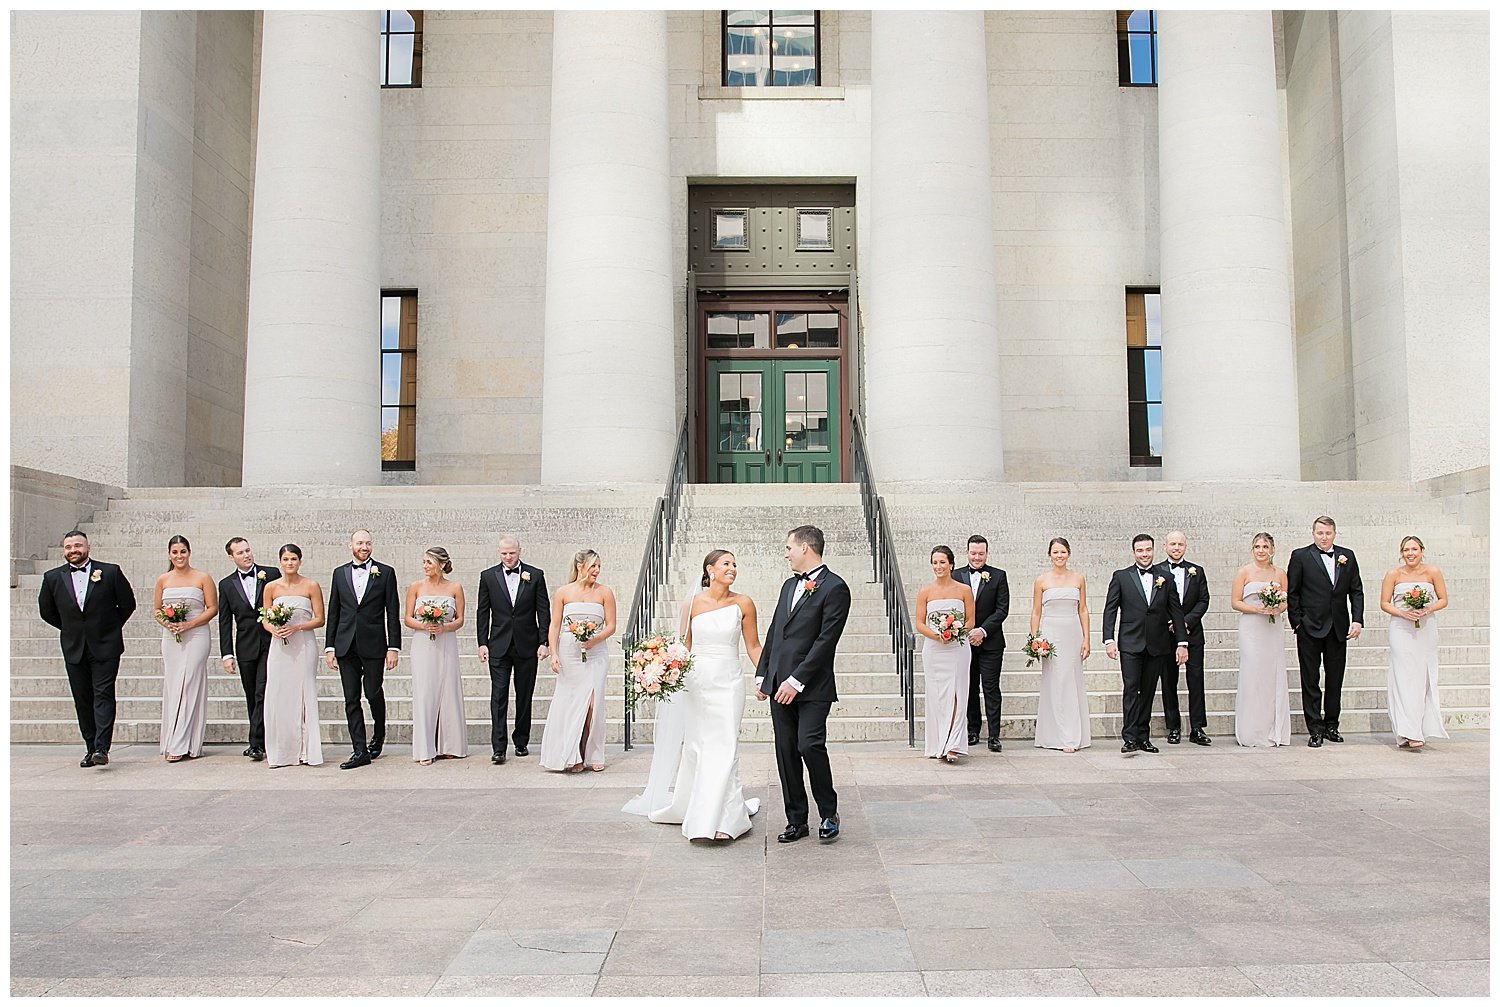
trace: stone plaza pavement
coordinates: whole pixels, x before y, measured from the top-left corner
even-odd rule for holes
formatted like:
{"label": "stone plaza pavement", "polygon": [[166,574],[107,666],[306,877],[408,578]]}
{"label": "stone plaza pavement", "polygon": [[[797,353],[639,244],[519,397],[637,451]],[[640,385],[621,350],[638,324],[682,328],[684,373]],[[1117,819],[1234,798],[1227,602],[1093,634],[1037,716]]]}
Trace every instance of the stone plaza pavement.
{"label": "stone plaza pavement", "polygon": [[487,753],[419,768],[399,745],[366,770],[339,772],[340,749],[324,767],[270,771],[218,746],[200,760],[167,766],[152,745],[119,746],[108,769],[80,770],[75,747],[16,746],[11,749],[11,992],[16,995],[664,994],[775,995],[1486,995],[1489,986],[1489,735],[1470,731],[1416,753],[1395,750],[1389,736],[1350,736],[1346,744],[1247,751],[1220,737],[1210,750],[1185,744],[1126,759],[1108,738],[1073,756],[1015,743],[950,767],[893,744],[839,744],[832,749],[845,835],[836,845],[774,843],[783,821],[770,746],[745,746],[741,765],[747,793],[767,801],[750,834],[733,844],[688,844],[675,826],[653,825],[618,810],[644,783],[651,749],[609,750],[604,774],[543,774],[533,757],[491,767]]}

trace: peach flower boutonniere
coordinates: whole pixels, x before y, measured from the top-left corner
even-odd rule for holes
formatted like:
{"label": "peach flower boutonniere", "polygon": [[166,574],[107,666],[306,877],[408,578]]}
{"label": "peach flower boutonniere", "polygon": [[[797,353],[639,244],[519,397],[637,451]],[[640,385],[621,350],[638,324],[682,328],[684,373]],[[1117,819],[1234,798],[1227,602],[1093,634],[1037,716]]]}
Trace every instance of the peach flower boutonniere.
{"label": "peach flower boutonniere", "polygon": [[1339,555],[1336,561],[1339,566],[1347,565],[1348,561],[1348,557],[1345,555]]}
{"label": "peach flower boutonniere", "polygon": [[529,571],[522,570],[520,577],[521,581],[529,583],[532,579]]}
{"label": "peach flower boutonniere", "polygon": [[96,567],[91,573],[90,580],[93,583],[100,583],[102,576],[102,571]]}

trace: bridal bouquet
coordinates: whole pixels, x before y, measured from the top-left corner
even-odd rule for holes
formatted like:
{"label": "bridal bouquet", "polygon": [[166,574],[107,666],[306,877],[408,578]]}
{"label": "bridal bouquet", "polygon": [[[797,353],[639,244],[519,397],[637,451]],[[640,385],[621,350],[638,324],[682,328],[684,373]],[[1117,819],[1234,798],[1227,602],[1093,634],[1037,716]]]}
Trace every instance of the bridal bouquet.
{"label": "bridal bouquet", "polygon": [[[564,627],[581,645],[594,637],[601,628],[600,623],[590,619],[577,619],[567,616],[564,620]],[[587,663],[589,650],[581,647],[581,661]]]}
{"label": "bridal bouquet", "polygon": [[[293,617],[295,610],[291,607],[280,603],[258,609],[258,621],[262,624],[278,628],[287,625]],[[288,638],[282,638],[281,641],[284,646],[288,643]]]}
{"label": "bridal bouquet", "polygon": [[1030,667],[1033,663],[1053,656],[1055,649],[1053,644],[1044,638],[1030,633],[1022,652],[1027,656],[1026,666]]}
{"label": "bridal bouquet", "polygon": [[626,683],[629,705],[632,710],[643,697],[668,698],[684,687],[686,674],[692,667],[692,657],[687,647],[678,637],[666,634],[656,634],[638,641],[628,652],[626,666]]}
{"label": "bridal bouquet", "polygon": [[[1286,602],[1286,597],[1279,584],[1275,582],[1271,582],[1256,595],[1266,608],[1274,608]],[[1270,622],[1274,624],[1277,617],[1273,614],[1268,617]]]}
{"label": "bridal bouquet", "polygon": [[937,632],[942,643],[966,640],[969,631],[965,623],[965,615],[961,612],[940,611],[929,614],[927,624]]}
{"label": "bridal bouquet", "polygon": [[[171,626],[179,625],[187,620],[190,610],[187,602],[180,601],[165,603],[156,613],[157,618]],[[182,639],[180,632],[173,631],[173,635],[176,642],[181,643]]]}
{"label": "bridal bouquet", "polygon": [[[427,601],[417,605],[413,612],[414,619],[428,626],[441,626],[448,622],[454,613],[454,609],[450,601],[445,601],[438,603]],[[437,636],[436,632],[429,632],[429,640],[436,640]]]}
{"label": "bridal bouquet", "polygon": [[[1424,588],[1418,585],[1403,593],[1396,596],[1396,602],[1409,610],[1418,611],[1426,608],[1434,600],[1431,594]],[[1421,622],[1420,618],[1414,621],[1414,628],[1421,628]]]}

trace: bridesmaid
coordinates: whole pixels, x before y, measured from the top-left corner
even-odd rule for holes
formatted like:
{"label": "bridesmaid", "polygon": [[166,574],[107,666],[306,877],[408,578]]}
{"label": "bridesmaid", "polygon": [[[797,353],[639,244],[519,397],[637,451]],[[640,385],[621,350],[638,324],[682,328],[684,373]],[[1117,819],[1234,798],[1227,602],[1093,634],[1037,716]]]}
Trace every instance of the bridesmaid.
{"label": "bridesmaid", "polygon": [[[558,680],[551,701],[539,759],[541,768],[580,773],[586,764],[594,772],[604,771],[603,756],[605,731],[604,702],[609,653],[601,646],[616,630],[616,598],[610,587],[598,583],[600,556],[587,548],[573,555],[567,584],[553,595],[549,630],[550,666]],[[571,619],[594,621],[600,627],[592,638],[582,645],[563,623]],[[584,652],[592,652],[592,660],[584,661]]]}
{"label": "bridesmaid", "polygon": [[975,626],[975,599],[968,586],[951,578],[955,558],[950,546],[938,545],[931,550],[929,561],[935,578],[918,591],[915,606],[915,629],[928,639],[922,650],[925,694],[925,756],[954,764],[960,755],[968,756],[967,699],[969,690],[970,650],[967,641],[959,639],[943,642],[940,631],[928,624],[929,616],[935,614],[962,614],[965,627]]}
{"label": "bridesmaid", "polygon": [[[1433,614],[1447,607],[1449,601],[1443,576],[1439,569],[1424,562],[1425,547],[1417,536],[1406,536],[1400,543],[1401,565],[1386,572],[1381,591],[1381,608],[1390,616],[1389,639],[1388,704],[1392,727],[1401,748],[1417,749],[1423,747],[1425,737],[1446,738],[1438,694],[1438,630]],[[1433,600],[1423,608],[1414,610],[1396,602],[1397,597],[1417,587],[1423,588]]]}
{"label": "bridesmaid", "polygon": [[1291,725],[1287,678],[1285,630],[1278,618],[1288,609],[1285,600],[1273,607],[1266,607],[1259,597],[1261,591],[1273,585],[1285,596],[1288,583],[1287,572],[1273,565],[1274,539],[1269,533],[1261,532],[1252,538],[1252,561],[1237,569],[1232,584],[1230,598],[1232,607],[1239,612],[1237,638],[1240,661],[1235,707],[1235,732],[1237,743],[1244,747],[1272,747],[1291,744]]}
{"label": "bridesmaid", "polygon": [[[412,704],[412,757],[419,765],[429,765],[437,758],[464,758],[468,755],[463,689],[456,633],[466,622],[463,587],[445,577],[453,568],[447,551],[439,546],[425,551],[422,562],[425,577],[409,585],[405,595],[404,624],[411,630]],[[448,618],[441,626],[424,623],[413,616],[419,604],[441,605]]]}
{"label": "bridesmaid", "polygon": [[286,544],[279,550],[279,565],[283,577],[266,585],[261,601],[267,609],[279,604],[295,609],[291,622],[280,627],[261,624],[279,643],[268,644],[267,680],[263,714],[266,738],[266,765],[272,769],[295,764],[319,765],[323,762],[318,711],[317,671],[321,652],[314,631],[325,625],[325,606],[320,584],[299,574],[303,553],[296,544]]}
{"label": "bridesmaid", "polygon": [[1034,580],[1030,633],[1053,644],[1053,656],[1042,659],[1034,746],[1072,752],[1091,746],[1091,720],[1083,666],[1090,653],[1088,630],[1089,618],[1084,576],[1068,568],[1072,548],[1065,538],[1055,537],[1049,541],[1048,554],[1052,566]]}
{"label": "bridesmaid", "polygon": [[[160,749],[168,763],[201,756],[206,726],[207,700],[207,663],[211,641],[210,622],[216,617],[218,609],[216,587],[211,577],[190,565],[190,544],[184,536],[175,535],[168,541],[169,569],[156,579],[153,605],[156,621],[163,627],[162,652],[164,662],[162,727],[160,733]],[[185,621],[169,624],[161,615],[163,604],[186,603],[188,616]]]}

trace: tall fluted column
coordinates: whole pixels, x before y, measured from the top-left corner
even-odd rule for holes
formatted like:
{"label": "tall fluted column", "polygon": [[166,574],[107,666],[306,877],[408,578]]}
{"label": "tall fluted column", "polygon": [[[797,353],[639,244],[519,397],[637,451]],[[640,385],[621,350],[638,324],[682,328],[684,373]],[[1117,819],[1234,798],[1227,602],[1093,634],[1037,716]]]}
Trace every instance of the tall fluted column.
{"label": "tall fluted column", "polygon": [[960,478],[997,480],[1003,477],[1001,387],[984,15],[982,11],[876,12],[872,20],[871,189],[870,322],[866,329],[867,432],[874,471],[881,481]]}
{"label": "tall fluted column", "polygon": [[243,485],[305,484],[372,485],[380,483],[379,222],[380,107],[378,14],[374,11],[267,11],[264,16],[249,293],[243,467]]}
{"label": "tall fluted column", "polygon": [[542,409],[542,481],[549,484],[612,481],[658,482],[667,478],[677,424],[674,348],[666,13],[660,11],[558,11],[554,13]]}
{"label": "tall fluted column", "polygon": [[1264,11],[1160,11],[1159,21],[1159,143],[1163,401],[1163,472],[1170,479],[1298,479],[1300,472],[1294,353],[1290,316],[1289,265],[1271,13]]}

